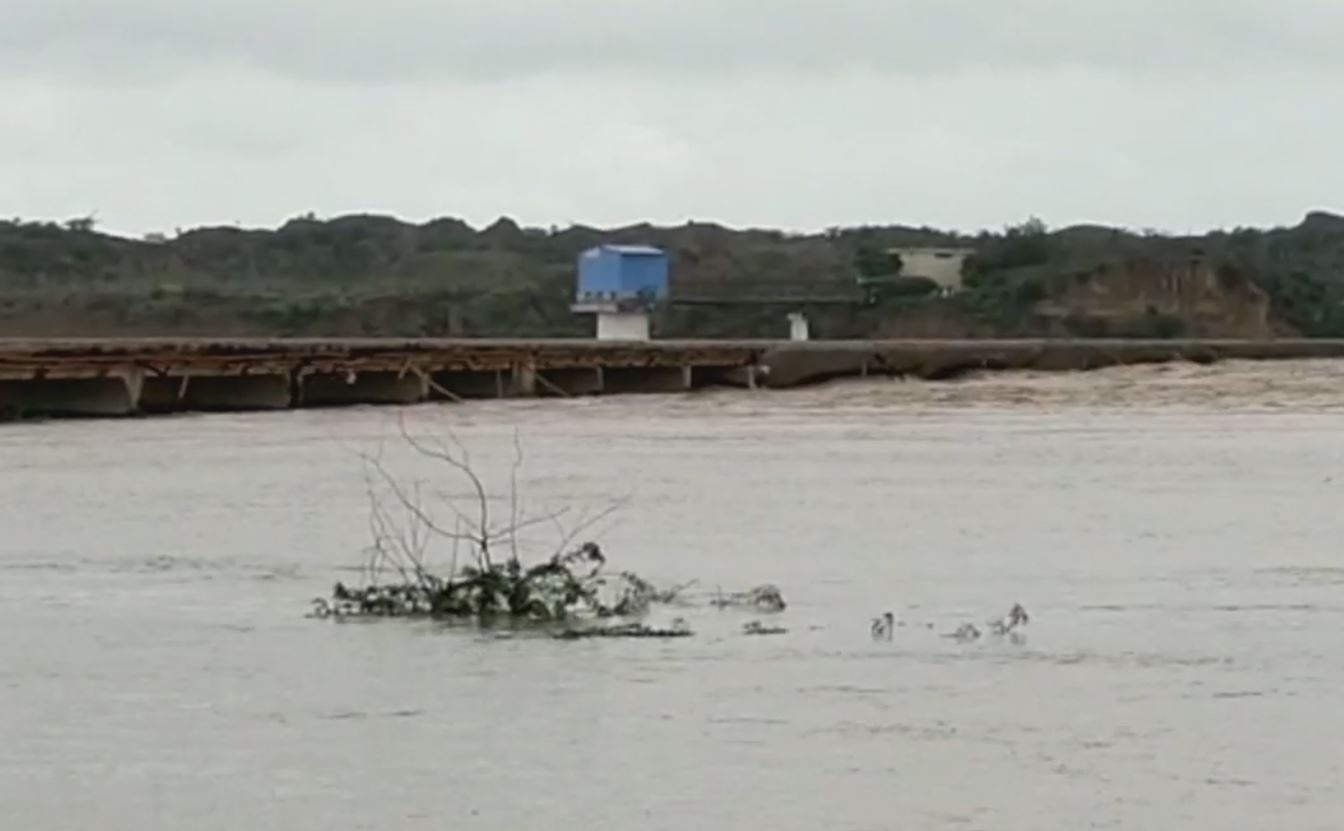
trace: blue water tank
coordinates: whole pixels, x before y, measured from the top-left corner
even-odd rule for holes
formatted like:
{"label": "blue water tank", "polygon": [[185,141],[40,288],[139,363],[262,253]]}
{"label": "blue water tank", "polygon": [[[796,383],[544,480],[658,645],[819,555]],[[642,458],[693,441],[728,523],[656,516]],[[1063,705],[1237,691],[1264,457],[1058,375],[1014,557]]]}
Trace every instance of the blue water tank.
{"label": "blue water tank", "polygon": [[576,300],[580,302],[616,302],[641,300],[654,301],[665,299],[668,293],[668,257],[662,250],[648,246],[602,245],[584,251],[579,258]]}

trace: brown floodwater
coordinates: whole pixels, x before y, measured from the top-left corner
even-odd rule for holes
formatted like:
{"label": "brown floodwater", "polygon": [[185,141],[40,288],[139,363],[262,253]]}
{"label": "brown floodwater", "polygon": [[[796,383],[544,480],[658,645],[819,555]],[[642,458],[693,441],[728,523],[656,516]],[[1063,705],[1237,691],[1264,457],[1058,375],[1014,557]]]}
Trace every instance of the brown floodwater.
{"label": "brown floodwater", "polygon": [[[868,380],[788,392],[721,393],[12,425],[0,431],[0,806],[5,828],[164,831],[183,829],[842,829],[1332,829],[1344,819],[1344,646],[1344,361],[1124,368],[1085,374],[996,374],[943,383]],[[528,511],[629,502],[593,531],[611,562],[666,584],[697,580],[686,608],[658,609],[654,621],[681,614],[698,633],[687,640],[565,642],[401,621],[342,623],[304,619],[308,600],[355,576],[369,532],[361,452],[382,448],[391,471],[451,497],[462,487],[397,441],[398,412],[416,432],[453,430],[495,487],[506,492],[515,429],[527,457],[518,485]],[[708,609],[707,596],[764,582],[779,584],[790,603],[778,637],[742,636],[747,614]],[[939,635],[1001,614],[1018,601],[1033,614],[1023,642],[958,643]],[[889,609],[905,624],[888,643],[869,638],[869,619]],[[553,529],[535,526],[523,554],[545,554]]]}

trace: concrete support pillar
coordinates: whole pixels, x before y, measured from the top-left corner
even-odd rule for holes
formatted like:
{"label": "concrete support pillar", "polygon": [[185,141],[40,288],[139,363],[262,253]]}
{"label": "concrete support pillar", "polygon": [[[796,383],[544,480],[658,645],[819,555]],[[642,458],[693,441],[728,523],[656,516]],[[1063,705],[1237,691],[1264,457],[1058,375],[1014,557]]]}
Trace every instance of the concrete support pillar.
{"label": "concrete support pillar", "polygon": [[512,370],[509,386],[509,395],[513,397],[534,397],[537,393],[537,382],[535,366],[529,363],[515,365]]}
{"label": "concrete support pillar", "polygon": [[130,412],[134,413],[138,410],[140,398],[142,394],[145,377],[145,371],[137,367],[128,367],[115,373],[125,385],[130,407]]}

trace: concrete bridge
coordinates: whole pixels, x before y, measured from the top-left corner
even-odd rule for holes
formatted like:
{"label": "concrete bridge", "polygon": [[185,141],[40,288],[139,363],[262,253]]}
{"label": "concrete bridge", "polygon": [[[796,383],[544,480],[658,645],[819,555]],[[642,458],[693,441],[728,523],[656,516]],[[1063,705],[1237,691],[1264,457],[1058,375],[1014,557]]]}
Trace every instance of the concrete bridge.
{"label": "concrete bridge", "polygon": [[1185,360],[1207,362],[1229,359],[1344,358],[1344,340],[1181,340],[767,341],[411,340],[167,340],[0,340],[0,414],[12,418],[34,416],[111,416],[197,411],[237,411],[362,404],[407,404],[430,400],[687,391],[709,386],[788,387],[842,377],[879,374],[941,379],[980,369],[1084,370],[1117,365]]}

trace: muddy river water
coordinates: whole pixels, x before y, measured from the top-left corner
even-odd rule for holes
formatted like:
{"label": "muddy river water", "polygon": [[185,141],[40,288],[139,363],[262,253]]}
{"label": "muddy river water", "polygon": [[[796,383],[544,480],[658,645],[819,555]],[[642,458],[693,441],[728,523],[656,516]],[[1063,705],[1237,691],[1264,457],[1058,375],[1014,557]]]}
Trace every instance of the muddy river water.
{"label": "muddy river water", "polygon": [[[681,614],[697,632],[688,640],[559,642],[392,621],[354,625],[304,619],[308,601],[357,568],[369,532],[361,452],[379,446],[398,475],[433,482],[442,472],[397,442],[397,411],[380,408],[4,426],[0,440],[0,828],[120,831],[279,829],[1033,829],[1339,829],[1344,814],[1344,362],[1130,368],[1075,375],[993,375],[940,384],[873,380],[795,391],[480,403],[400,410],[414,430],[453,430],[491,481],[505,481],[516,429],[526,455],[518,490],[537,510],[630,500],[593,532],[612,563],[666,583],[698,580]],[[743,637],[747,615],[704,607],[710,593],[775,582],[789,600],[780,637]],[[956,643],[939,635],[1001,614],[1018,601],[1033,614],[1025,642]],[[869,619],[889,609],[904,623],[890,642],[870,639]],[[538,525],[527,554],[544,551],[550,529]]]}

